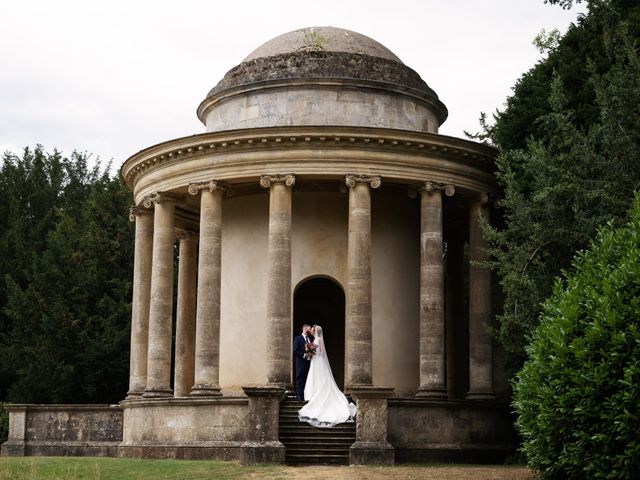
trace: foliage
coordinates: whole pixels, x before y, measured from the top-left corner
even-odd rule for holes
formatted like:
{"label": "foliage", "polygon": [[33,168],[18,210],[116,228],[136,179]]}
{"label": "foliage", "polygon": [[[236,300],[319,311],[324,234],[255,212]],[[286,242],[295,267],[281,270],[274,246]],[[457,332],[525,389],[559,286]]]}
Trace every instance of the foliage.
{"label": "foliage", "polygon": [[[640,188],[640,63],[637,56],[637,38],[629,33],[628,23],[607,10],[597,10],[599,17],[590,16],[585,20],[598,35],[599,46],[593,53],[603,52],[603,57],[590,62],[582,83],[590,85],[591,97],[580,110],[596,112],[587,123],[576,106],[575,97],[583,94],[567,88],[567,79],[561,74],[566,68],[556,70],[549,81],[546,100],[542,103],[536,95],[516,90],[512,105],[526,106],[530,102],[539,104],[530,115],[536,116],[524,148],[510,148],[521,141],[514,137],[503,145],[495,130],[485,133],[501,145],[496,175],[504,191],[503,199],[498,202],[504,228],[484,228],[489,240],[495,268],[500,276],[505,299],[503,312],[498,318],[497,337],[511,356],[511,368],[516,371],[523,360],[526,335],[537,325],[541,302],[552,292],[553,278],[570,265],[574,252],[586,247],[600,225],[611,219],[624,218],[634,191]],[[562,38],[556,52],[573,44],[575,32]],[[511,123],[510,106],[498,122]],[[510,124],[509,129],[518,129],[518,121]],[[578,57],[583,52],[580,47],[575,53]],[[538,66],[531,71],[537,76]]]}
{"label": "foliage", "polygon": [[8,437],[9,419],[9,415],[8,411],[4,408],[4,404],[0,401],[0,444],[4,443]]}
{"label": "foliage", "polygon": [[589,251],[579,253],[573,263],[574,271],[555,283],[553,294],[544,304],[540,323],[528,348],[529,358],[515,381],[514,405],[518,415],[517,426],[524,439],[524,449],[531,465],[543,479],[640,479],[640,317],[640,194],[632,207],[629,224],[615,229],[612,222],[600,229]]}
{"label": "foliage", "polygon": [[133,247],[133,230],[126,215],[131,196],[120,180],[110,176],[108,167],[102,172],[99,164],[89,169],[87,154],[74,153],[68,159],[55,152],[47,155],[39,146],[34,150],[26,149],[21,157],[5,153],[0,171],[0,279],[0,371],[2,397],[13,402],[110,402],[122,399],[126,391],[128,364],[128,343]]}

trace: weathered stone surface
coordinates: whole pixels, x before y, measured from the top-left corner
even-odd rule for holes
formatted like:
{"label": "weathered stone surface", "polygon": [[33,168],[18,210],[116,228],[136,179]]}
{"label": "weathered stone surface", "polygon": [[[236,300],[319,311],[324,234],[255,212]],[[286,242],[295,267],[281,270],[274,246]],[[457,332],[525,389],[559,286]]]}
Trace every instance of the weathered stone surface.
{"label": "weathered stone surface", "polygon": [[469,389],[467,399],[489,399],[494,397],[493,384],[493,364],[492,341],[490,330],[492,317],[491,294],[491,271],[480,264],[488,260],[487,244],[481,229],[480,221],[482,217],[489,219],[489,209],[487,195],[480,195],[471,202],[469,209],[469,361]]}
{"label": "weathered stone surface", "polygon": [[173,278],[173,262],[175,235],[175,201],[171,196],[156,194],[155,199],[153,250],[149,322],[149,338],[147,368],[147,383],[143,396],[149,397],[169,396],[173,393],[170,385],[172,334]]}
{"label": "weathered stone surface", "polygon": [[130,373],[128,397],[141,396],[146,386],[149,316],[153,235],[153,211],[135,206],[131,211],[130,218],[135,221],[135,241],[133,291],[131,324]]}
{"label": "weathered stone surface", "polygon": [[394,461],[394,449],[387,439],[387,419],[388,413],[387,400],[393,392],[393,388],[365,387],[358,387],[349,390],[357,405],[356,432],[356,441],[350,449],[350,463],[354,465],[369,464],[392,465]]}
{"label": "weathered stone surface", "polygon": [[[421,236],[420,241],[421,247],[420,318],[420,386],[418,394],[423,396],[442,397],[446,396],[445,375],[444,269],[443,258],[442,194],[440,190],[432,187],[423,189],[421,197]],[[429,181],[426,186],[432,186]]]}
{"label": "weathered stone surface", "polygon": [[118,445],[122,439],[123,425],[123,412],[119,406],[107,405],[6,405],[10,415],[9,439],[2,446],[2,455],[8,456],[37,455],[72,456],[115,456]]}
{"label": "weathered stone surface", "polygon": [[206,188],[201,191],[200,212],[200,242],[198,274],[198,286],[196,324],[195,381],[190,395],[205,396],[211,396],[220,395],[219,379],[220,373],[220,331],[221,265],[222,229],[222,189],[213,181],[211,188]]}
{"label": "weathered stone surface", "polygon": [[280,402],[284,396],[285,389],[280,387],[243,387],[244,392],[249,398],[248,414],[246,419],[247,425],[247,440],[243,445],[241,462],[245,464],[272,463],[284,463],[285,457],[285,447],[279,440],[279,408]]}
{"label": "weathered stone surface", "polygon": [[413,399],[390,399],[388,415],[388,439],[395,449],[397,462],[418,461],[450,461],[487,463],[503,461],[506,456],[514,452],[517,443],[508,404],[491,401],[484,401]]}
{"label": "weathered stone surface", "polygon": [[196,274],[197,269],[196,258],[196,237],[192,232],[182,231],[180,235],[178,278],[178,288],[176,312],[175,358],[174,381],[174,395],[179,397],[188,395],[194,383],[194,362],[195,340]]}
{"label": "weathered stone surface", "polygon": [[380,186],[380,177],[360,177],[352,175],[346,175],[346,182],[349,189],[348,252],[348,277],[346,303],[346,354],[345,383],[348,388],[360,385],[372,385],[372,317],[371,294],[371,197],[370,188]]}
{"label": "weathered stone surface", "polygon": [[266,381],[268,385],[288,386],[291,382],[290,372],[291,368],[291,260],[291,220],[292,216],[291,195],[291,188],[295,182],[295,178],[292,174],[282,176],[261,176],[261,186],[269,189],[269,223],[267,268],[268,272],[267,295],[267,349],[266,356],[267,376]]}

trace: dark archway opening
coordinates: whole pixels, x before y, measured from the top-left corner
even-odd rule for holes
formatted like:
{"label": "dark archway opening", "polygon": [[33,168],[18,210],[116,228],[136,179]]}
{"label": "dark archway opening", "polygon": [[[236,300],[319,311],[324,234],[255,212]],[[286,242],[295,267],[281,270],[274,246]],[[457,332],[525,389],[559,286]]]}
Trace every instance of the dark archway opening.
{"label": "dark archway opening", "polygon": [[295,290],[293,306],[293,336],[299,335],[303,324],[307,323],[311,325],[318,324],[322,326],[327,353],[335,380],[340,389],[344,389],[345,328],[345,296],[341,287],[333,280],[323,277],[316,277],[301,282]]}

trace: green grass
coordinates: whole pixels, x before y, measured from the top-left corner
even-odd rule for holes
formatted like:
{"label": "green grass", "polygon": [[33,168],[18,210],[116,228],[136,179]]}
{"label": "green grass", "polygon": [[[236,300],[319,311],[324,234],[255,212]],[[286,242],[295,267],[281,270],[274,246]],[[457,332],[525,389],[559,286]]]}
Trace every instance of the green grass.
{"label": "green grass", "polygon": [[328,467],[318,466],[292,467],[277,465],[241,466],[238,462],[171,460],[152,460],[82,457],[0,457],[0,480],[232,480],[241,479],[264,480],[385,480],[393,479],[420,480],[533,480],[533,475],[526,467],[518,466],[439,464],[405,464],[393,467]]}
{"label": "green grass", "polygon": [[130,459],[66,457],[0,457],[0,480],[167,480],[231,480],[251,477],[273,480],[283,478],[279,467],[271,465],[245,467],[233,462],[172,460],[146,460]]}

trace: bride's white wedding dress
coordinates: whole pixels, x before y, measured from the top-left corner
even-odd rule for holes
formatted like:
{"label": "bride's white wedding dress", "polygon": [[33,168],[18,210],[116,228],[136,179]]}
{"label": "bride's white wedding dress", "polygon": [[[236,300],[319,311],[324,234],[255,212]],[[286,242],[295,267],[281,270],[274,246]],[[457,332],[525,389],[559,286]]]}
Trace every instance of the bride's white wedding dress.
{"label": "bride's white wedding dress", "polygon": [[298,413],[300,421],[307,422],[313,426],[326,428],[347,422],[353,422],[356,414],[356,406],[348,401],[335,382],[326,353],[321,327],[316,326],[316,335],[313,343],[316,345],[316,352],[312,359],[304,391],[304,397],[308,402]]}

